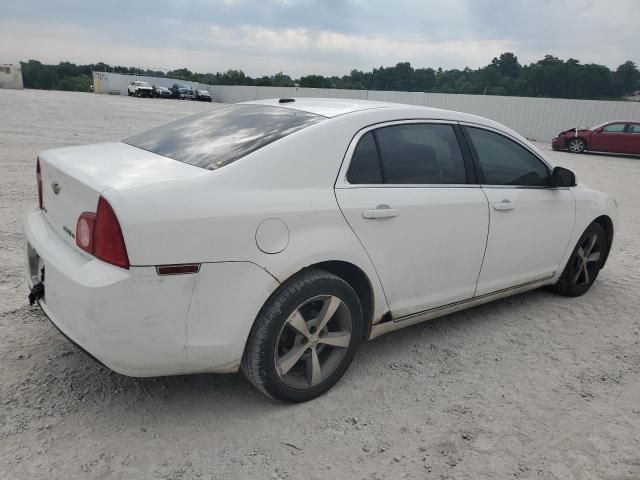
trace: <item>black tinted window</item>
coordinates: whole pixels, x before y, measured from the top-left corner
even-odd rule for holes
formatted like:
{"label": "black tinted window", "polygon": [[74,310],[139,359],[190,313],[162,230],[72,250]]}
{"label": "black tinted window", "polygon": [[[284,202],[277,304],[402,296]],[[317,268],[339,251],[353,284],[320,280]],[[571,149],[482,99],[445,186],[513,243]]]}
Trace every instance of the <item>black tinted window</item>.
{"label": "black tinted window", "polygon": [[352,157],[347,176],[348,181],[352,184],[372,184],[383,183],[382,175],[380,167],[380,163],[373,135],[370,131],[360,139]]}
{"label": "black tinted window", "polygon": [[233,105],[190,116],[134,136],[127,138],[123,142],[188,164],[213,170],[228,164],[277,140],[326,118],[318,115],[286,108],[256,105]]}
{"label": "black tinted window", "polygon": [[465,167],[459,144],[452,126],[439,124],[406,124],[380,128],[375,131],[379,144],[385,178],[385,182],[389,184],[462,184],[467,183]]}
{"label": "black tinted window", "polygon": [[489,185],[550,186],[550,175],[548,169],[543,162],[530,152],[515,142],[501,135],[483,129],[469,128],[467,130],[478,155],[481,171],[484,177],[482,183]]}

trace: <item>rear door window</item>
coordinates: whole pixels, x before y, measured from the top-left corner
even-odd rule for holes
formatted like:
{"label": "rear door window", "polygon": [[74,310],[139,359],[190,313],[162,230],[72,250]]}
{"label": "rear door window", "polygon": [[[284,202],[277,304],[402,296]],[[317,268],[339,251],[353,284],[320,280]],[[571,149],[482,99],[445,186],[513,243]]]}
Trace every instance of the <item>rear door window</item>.
{"label": "rear door window", "polygon": [[425,185],[440,184],[467,184],[467,177],[463,156],[454,130],[452,125],[420,123],[418,124],[402,124],[383,127],[371,131],[362,136],[354,151],[347,175],[348,182],[352,184],[421,184]]}
{"label": "rear door window", "polygon": [[384,127],[375,131],[379,146],[385,180],[386,184],[467,184],[467,179],[463,156],[456,136],[452,126],[443,124],[428,124],[406,124]]}
{"label": "rear door window", "polygon": [[383,183],[383,180],[380,161],[374,137],[372,132],[367,132],[359,141],[354,151],[347,175],[347,180],[352,184],[378,184]]}
{"label": "rear door window", "polygon": [[326,119],[326,117],[292,109],[260,105],[244,104],[246,105],[232,105],[180,119],[137,135],[123,139],[124,143],[192,165],[211,170],[218,169],[243,157],[248,154],[304,128]]}

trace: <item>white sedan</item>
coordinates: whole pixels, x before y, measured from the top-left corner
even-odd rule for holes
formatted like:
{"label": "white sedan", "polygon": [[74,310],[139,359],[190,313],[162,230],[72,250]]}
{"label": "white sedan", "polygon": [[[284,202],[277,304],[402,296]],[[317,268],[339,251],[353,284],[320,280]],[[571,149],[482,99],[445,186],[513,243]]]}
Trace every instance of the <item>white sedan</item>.
{"label": "white sedan", "polygon": [[458,112],[389,103],[331,99],[276,99],[228,106],[191,116],[118,142],[44,151],[37,159],[39,207],[25,218],[26,255],[31,302],[36,302],[62,333],[112,370],[133,376],[242,371],[257,388],[275,399],[298,402],[314,398],[331,388],[347,370],[361,342],[391,331],[520,292],[550,285],[563,295],[579,296],[590,288],[609,255],[616,223],[616,205],[610,196],[576,184],[573,172],[551,164],[545,155],[519,135],[494,121]]}

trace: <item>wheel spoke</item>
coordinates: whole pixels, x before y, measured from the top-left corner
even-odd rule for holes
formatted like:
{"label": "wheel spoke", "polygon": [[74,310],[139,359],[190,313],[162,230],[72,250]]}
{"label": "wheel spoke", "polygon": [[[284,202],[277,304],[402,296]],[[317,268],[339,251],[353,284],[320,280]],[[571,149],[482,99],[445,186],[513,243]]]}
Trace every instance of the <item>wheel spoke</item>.
{"label": "wheel spoke", "polygon": [[285,354],[278,358],[277,368],[281,376],[287,374],[291,369],[300,359],[304,353],[306,349],[306,347],[302,345],[298,346],[295,346]]}
{"label": "wheel spoke", "polygon": [[288,324],[298,332],[307,338],[311,335],[309,331],[305,320],[301,314],[299,310],[295,310],[291,315],[287,321]]}
{"label": "wheel spoke", "polygon": [[597,235],[593,235],[590,239],[590,242],[588,247],[587,248],[585,253],[584,254],[585,257],[588,257],[595,245],[597,240]]}
{"label": "wheel spoke", "polygon": [[344,331],[340,331],[338,332],[329,332],[325,335],[319,338],[318,343],[332,346],[342,348],[346,348],[350,345],[351,333]]}
{"label": "wheel spoke", "polygon": [[316,326],[319,333],[322,330],[333,316],[340,305],[342,303],[341,300],[334,296],[330,296],[327,300],[325,300],[322,308],[317,318],[318,322]]}
{"label": "wheel spoke", "polygon": [[600,252],[593,252],[595,253],[591,253],[586,259],[586,262],[597,262],[600,258]]}
{"label": "wheel spoke", "polygon": [[578,282],[579,279],[583,272],[584,268],[584,266],[582,262],[576,272],[574,279],[573,277],[573,282],[574,284]]}
{"label": "wheel spoke", "polygon": [[580,247],[577,252],[577,255],[582,259],[583,259],[585,255],[584,250],[582,247]]}
{"label": "wheel spoke", "polygon": [[590,279],[588,270],[586,262],[585,262],[583,266],[584,274],[584,281],[585,285],[589,284],[589,279]]}
{"label": "wheel spoke", "polygon": [[318,384],[322,381],[322,374],[320,362],[315,348],[312,348],[310,357],[307,360],[307,378],[309,382],[310,386],[314,386]]}

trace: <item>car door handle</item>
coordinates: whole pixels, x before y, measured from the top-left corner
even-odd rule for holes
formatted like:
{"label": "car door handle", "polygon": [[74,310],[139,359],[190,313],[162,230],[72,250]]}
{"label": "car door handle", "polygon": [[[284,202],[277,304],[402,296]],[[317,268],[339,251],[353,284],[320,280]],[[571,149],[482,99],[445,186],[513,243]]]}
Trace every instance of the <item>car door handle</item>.
{"label": "car door handle", "polygon": [[512,210],[514,209],[514,205],[510,200],[506,199],[505,199],[500,202],[494,203],[493,206],[494,210],[499,211],[507,211]]}
{"label": "car door handle", "polygon": [[396,217],[398,214],[398,210],[391,208],[387,205],[381,204],[383,205],[378,205],[375,209],[371,209],[363,211],[362,214],[363,218],[368,219],[379,219]]}

